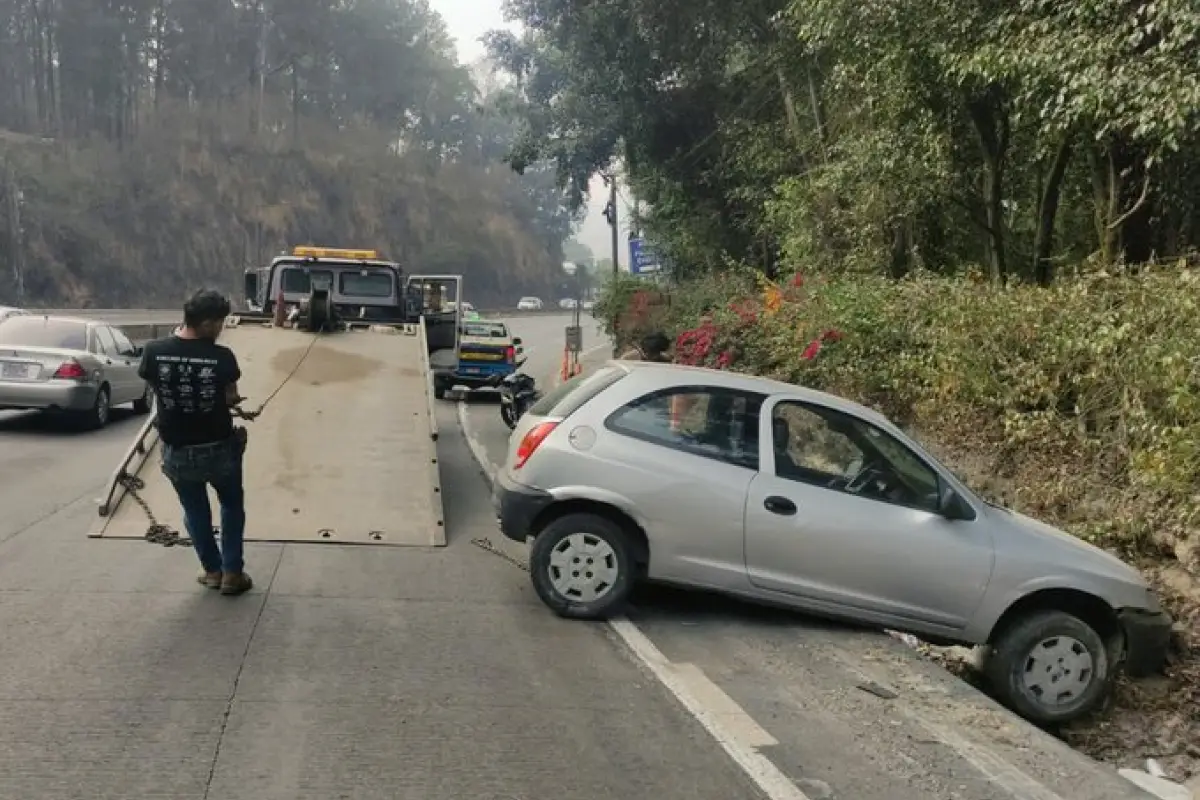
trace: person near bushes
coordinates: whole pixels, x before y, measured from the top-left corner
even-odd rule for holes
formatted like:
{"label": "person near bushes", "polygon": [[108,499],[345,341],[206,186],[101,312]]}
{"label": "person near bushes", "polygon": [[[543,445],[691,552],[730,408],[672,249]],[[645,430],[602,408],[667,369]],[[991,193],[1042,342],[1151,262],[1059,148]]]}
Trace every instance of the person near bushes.
{"label": "person near bushes", "polygon": [[620,356],[620,360],[639,360],[663,363],[671,363],[672,359],[668,354],[671,346],[671,340],[661,331],[654,331],[640,338],[636,344]]}

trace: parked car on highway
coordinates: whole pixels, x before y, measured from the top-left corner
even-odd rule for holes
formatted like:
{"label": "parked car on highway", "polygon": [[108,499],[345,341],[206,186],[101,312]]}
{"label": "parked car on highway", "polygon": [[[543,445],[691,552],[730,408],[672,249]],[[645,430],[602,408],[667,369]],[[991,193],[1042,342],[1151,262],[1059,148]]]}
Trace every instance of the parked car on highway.
{"label": "parked car on highway", "polygon": [[542,310],[543,304],[540,298],[529,296],[520,298],[516,308],[521,311],[533,311]]}
{"label": "parked car on highway", "polygon": [[11,316],[24,315],[28,314],[28,312],[20,308],[4,306],[0,306],[0,323]]}
{"label": "parked car on highway", "polygon": [[620,612],[636,582],[643,579],[693,587],[915,634],[934,644],[985,645],[985,672],[998,695],[1019,714],[1043,724],[1079,718],[1100,703],[1121,663],[1134,675],[1161,667],[1172,624],[1141,574],[1109,553],[1026,516],[986,502],[889,420],[863,406],[825,393],[747,375],[684,366],[614,361],[549,392],[522,417],[511,437],[506,462],[495,478],[494,501],[504,535],[520,542],[532,537],[530,568],[534,587],[545,604],[563,617],[603,618]]}
{"label": "parked car on highway", "polygon": [[149,413],[153,400],[152,390],[137,374],[141,352],[120,330],[103,322],[77,318],[29,314],[12,316],[0,322],[0,410],[35,410],[64,413],[88,428],[100,428],[108,423],[112,406],[131,403],[137,413]]}

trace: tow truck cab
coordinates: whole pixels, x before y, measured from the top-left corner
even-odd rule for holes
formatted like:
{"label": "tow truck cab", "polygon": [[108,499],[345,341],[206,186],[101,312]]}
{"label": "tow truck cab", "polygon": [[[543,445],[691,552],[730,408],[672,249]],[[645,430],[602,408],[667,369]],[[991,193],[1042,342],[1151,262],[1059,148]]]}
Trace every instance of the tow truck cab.
{"label": "tow truck cab", "polygon": [[290,254],[276,257],[268,267],[245,270],[244,281],[246,305],[252,313],[269,318],[276,316],[277,307],[283,304],[285,317],[305,307],[317,293],[327,298],[332,314],[349,323],[378,324],[417,323],[423,315],[431,351],[457,349],[457,308],[446,309],[441,297],[449,292],[460,293],[461,276],[405,276],[399,264],[382,258],[377,251],[303,246],[294,248]]}

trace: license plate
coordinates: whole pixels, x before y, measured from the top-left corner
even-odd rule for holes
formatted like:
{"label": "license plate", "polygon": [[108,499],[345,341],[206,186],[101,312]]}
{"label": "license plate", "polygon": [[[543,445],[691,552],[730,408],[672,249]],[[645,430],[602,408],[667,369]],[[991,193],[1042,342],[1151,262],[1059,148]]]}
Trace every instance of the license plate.
{"label": "license plate", "polygon": [[477,367],[465,367],[462,371],[468,374],[478,374],[482,372],[482,369]]}
{"label": "license plate", "polygon": [[33,379],[39,373],[40,365],[17,362],[2,362],[0,365],[0,379],[21,380],[26,380]]}

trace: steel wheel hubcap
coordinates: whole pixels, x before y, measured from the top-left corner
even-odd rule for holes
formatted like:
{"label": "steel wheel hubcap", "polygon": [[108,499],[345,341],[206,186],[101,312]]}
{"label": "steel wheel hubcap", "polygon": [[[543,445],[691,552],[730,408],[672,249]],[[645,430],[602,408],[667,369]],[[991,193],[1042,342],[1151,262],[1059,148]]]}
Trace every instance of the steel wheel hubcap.
{"label": "steel wheel hubcap", "polygon": [[616,582],[619,572],[616,553],[608,543],[594,534],[576,533],[565,537],[551,550],[548,570],[551,583],[558,592],[568,599],[584,603],[593,602],[608,593]]}
{"label": "steel wheel hubcap", "polygon": [[1047,637],[1033,647],[1026,657],[1022,677],[1022,688],[1030,698],[1042,706],[1053,707],[1067,706],[1078,702],[1095,677],[1093,657],[1086,647],[1080,641],[1068,636]]}

